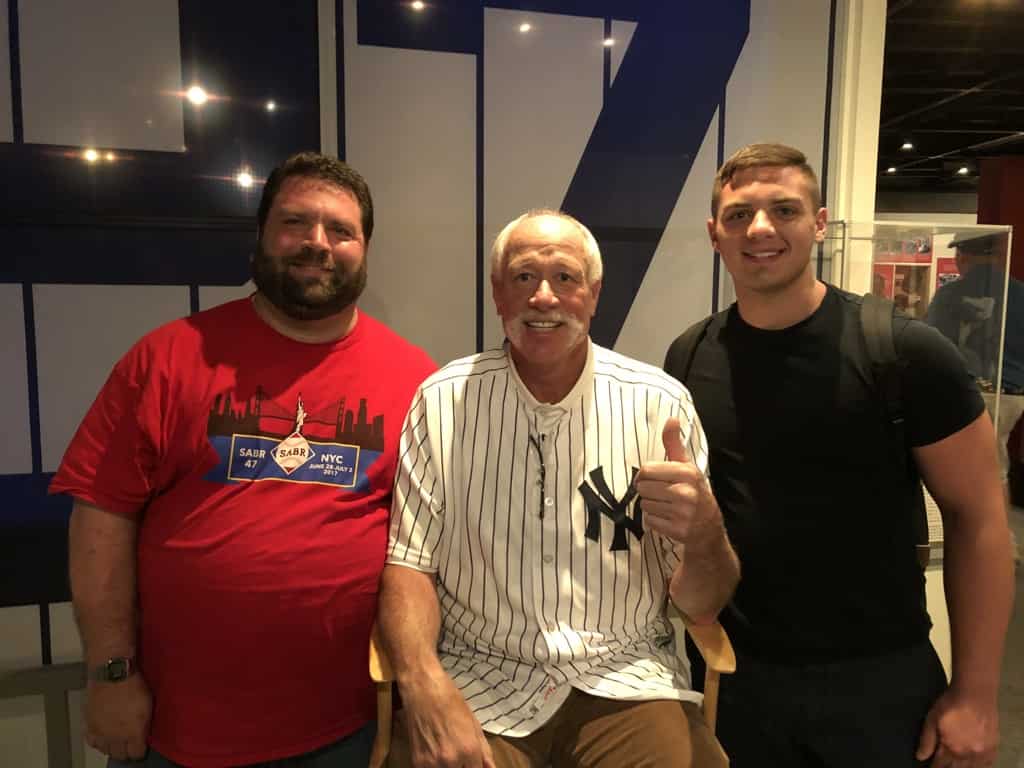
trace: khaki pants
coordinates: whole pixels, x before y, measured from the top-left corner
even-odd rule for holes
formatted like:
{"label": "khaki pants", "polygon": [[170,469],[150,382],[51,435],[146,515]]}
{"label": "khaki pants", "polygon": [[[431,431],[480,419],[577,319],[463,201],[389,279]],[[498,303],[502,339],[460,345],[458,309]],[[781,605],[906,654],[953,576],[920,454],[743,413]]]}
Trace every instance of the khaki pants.
{"label": "khaki pants", "polygon": [[[517,738],[486,735],[498,768],[624,768],[723,768],[728,765],[728,759],[708,727],[698,706],[690,702],[664,701],[629,702],[600,698],[573,689],[568,699],[545,725],[527,737]],[[411,764],[405,730],[399,717],[395,724],[393,744],[388,764],[389,768],[409,768]]]}

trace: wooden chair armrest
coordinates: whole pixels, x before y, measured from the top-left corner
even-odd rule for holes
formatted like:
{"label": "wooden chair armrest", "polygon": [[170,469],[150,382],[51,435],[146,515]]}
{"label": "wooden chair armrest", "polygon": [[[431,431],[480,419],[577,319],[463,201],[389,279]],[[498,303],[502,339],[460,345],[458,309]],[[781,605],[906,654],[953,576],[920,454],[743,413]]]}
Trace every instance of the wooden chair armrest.
{"label": "wooden chair armrest", "polygon": [[736,671],[736,659],[734,650],[728,637],[720,623],[716,621],[710,624],[698,625],[687,620],[684,615],[683,621],[687,631],[704,660],[708,669],[723,674],[729,674]]}
{"label": "wooden chair armrest", "polygon": [[377,723],[377,730],[370,758],[369,768],[382,768],[386,765],[392,739],[393,701],[392,691],[394,675],[391,663],[381,642],[377,623],[375,622],[371,631],[369,647],[369,674],[376,685]]}
{"label": "wooden chair armrest", "polygon": [[371,633],[369,649],[369,670],[371,679],[378,683],[385,683],[394,681],[394,674],[390,660],[380,641],[378,625],[374,623]]}

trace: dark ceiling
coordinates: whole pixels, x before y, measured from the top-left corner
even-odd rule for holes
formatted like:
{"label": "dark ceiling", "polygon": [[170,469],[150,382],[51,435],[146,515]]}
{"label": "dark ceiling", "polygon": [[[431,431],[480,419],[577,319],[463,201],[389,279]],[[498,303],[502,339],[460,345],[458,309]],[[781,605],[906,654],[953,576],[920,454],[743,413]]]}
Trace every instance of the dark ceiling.
{"label": "dark ceiling", "polygon": [[[878,160],[878,192],[973,192],[977,187],[979,158],[1024,154],[1024,0],[888,0]],[[913,149],[900,149],[905,142],[913,143]]]}

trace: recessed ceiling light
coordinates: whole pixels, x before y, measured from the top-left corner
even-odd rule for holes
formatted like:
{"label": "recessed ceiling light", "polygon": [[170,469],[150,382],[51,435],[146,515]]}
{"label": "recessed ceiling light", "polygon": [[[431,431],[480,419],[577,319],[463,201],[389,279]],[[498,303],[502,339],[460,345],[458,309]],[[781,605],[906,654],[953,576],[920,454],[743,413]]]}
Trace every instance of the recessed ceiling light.
{"label": "recessed ceiling light", "polygon": [[421,11],[425,9],[426,5],[422,0],[413,0],[410,5],[413,10],[417,11]]}
{"label": "recessed ceiling light", "polygon": [[909,141],[904,141],[900,148],[903,151],[912,151],[914,148],[914,144]]}
{"label": "recessed ceiling light", "polygon": [[276,111],[277,107],[276,102],[272,100],[268,100],[265,105],[265,107],[268,112],[272,112]]}
{"label": "recessed ceiling light", "polygon": [[894,174],[897,172],[897,168],[893,166],[891,166],[887,168],[886,173],[890,174]]}
{"label": "recessed ceiling light", "polygon": [[241,170],[236,176],[236,181],[239,187],[246,189],[252,187],[254,181],[252,176],[247,170]]}
{"label": "recessed ceiling light", "polygon": [[615,42],[614,38],[608,37],[603,40],[603,45],[606,47],[610,47],[614,46]]}
{"label": "recessed ceiling light", "polygon": [[959,175],[967,175],[970,173],[970,169],[966,166],[963,166],[958,169],[956,173]]}
{"label": "recessed ceiling light", "polygon": [[186,91],[185,96],[193,105],[200,106],[206,103],[209,97],[206,91],[201,87],[197,85],[193,85]]}
{"label": "recessed ceiling light", "polygon": [[520,24],[519,29],[520,33],[527,33],[532,29],[532,25],[527,22],[523,22],[525,23]]}
{"label": "recessed ceiling light", "polygon": [[95,163],[99,158],[99,154],[94,148],[89,148],[84,151],[82,156],[85,161],[89,163]]}

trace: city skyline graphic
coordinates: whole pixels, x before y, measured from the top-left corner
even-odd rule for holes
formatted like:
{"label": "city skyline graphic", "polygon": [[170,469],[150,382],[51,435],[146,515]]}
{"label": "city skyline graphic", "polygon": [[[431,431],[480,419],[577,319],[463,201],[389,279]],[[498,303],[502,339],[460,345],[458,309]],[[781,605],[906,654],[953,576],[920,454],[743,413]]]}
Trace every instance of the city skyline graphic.
{"label": "city skyline graphic", "polygon": [[[296,422],[295,407],[283,407],[267,397],[262,387],[257,387],[253,396],[239,400],[234,399],[233,393],[218,394],[211,405],[208,420],[207,435],[227,437],[238,434],[264,437],[281,441],[295,432]],[[384,450],[384,414],[369,416],[367,398],[359,398],[357,409],[346,409],[347,397],[343,395],[336,403],[309,413],[304,418],[301,433],[308,438],[357,446],[364,449],[379,452]]]}

